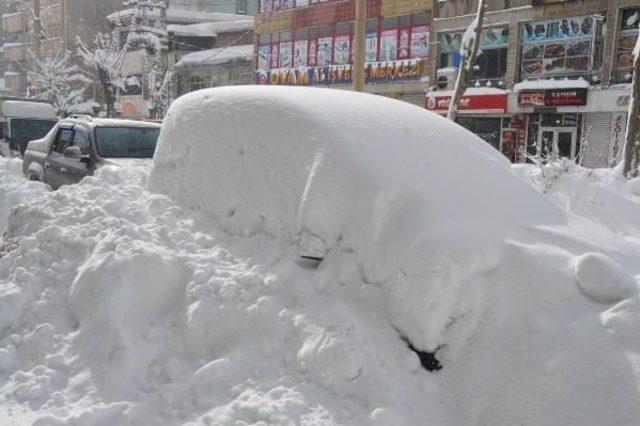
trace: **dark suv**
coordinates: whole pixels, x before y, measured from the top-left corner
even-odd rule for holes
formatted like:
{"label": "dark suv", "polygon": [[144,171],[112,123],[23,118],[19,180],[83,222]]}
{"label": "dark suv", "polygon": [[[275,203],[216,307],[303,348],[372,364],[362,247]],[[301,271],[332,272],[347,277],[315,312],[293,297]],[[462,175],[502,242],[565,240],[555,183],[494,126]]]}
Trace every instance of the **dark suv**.
{"label": "dark suv", "polygon": [[88,175],[92,175],[97,168],[104,164],[125,164],[134,159],[148,159],[153,158],[161,124],[126,120],[93,118],[86,116],[73,116],[61,121],[42,139],[29,142],[23,158],[23,171],[30,180],[37,180],[47,183],[54,189],[66,184],[76,183]]}

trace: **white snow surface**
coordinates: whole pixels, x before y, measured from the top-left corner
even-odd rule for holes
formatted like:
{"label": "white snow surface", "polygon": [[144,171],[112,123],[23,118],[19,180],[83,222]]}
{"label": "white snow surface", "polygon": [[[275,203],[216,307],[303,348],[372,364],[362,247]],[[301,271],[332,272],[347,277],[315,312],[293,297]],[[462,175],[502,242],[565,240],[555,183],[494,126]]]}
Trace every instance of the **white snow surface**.
{"label": "white snow surface", "polygon": [[167,31],[172,32],[180,36],[214,37],[220,33],[237,32],[253,29],[254,21],[253,17],[243,17],[242,19],[231,21],[205,22],[196,24],[184,25],[168,25]]}
{"label": "white snow surface", "polygon": [[17,117],[40,118],[56,118],[56,112],[51,104],[42,102],[19,101],[11,100],[0,100],[0,115],[7,117]]}
{"label": "white snow surface", "polygon": [[[634,194],[635,183],[626,183],[609,170],[590,174],[577,166],[558,179],[548,193],[540,194],[538,169],[511,166],[472,134],[423,109],[385,98],[319,89],[277,88],[216,89],[187,95],[175,102],[165,122],[153,169],[102,167],[95,176],[54,192],[19,177],[19,162],[0,158],[0,208],[6,228],[0,252],[0,416],[11,424],[60,425],[588,425],[635,425],[640,414],[640,307],[637,290],[640,267],[640,197]],[[400,335],[422,350],[435,350],[443,369],[428,373]],[[325,256],[320,264],[298,258],[298,249],[314,249]]]}

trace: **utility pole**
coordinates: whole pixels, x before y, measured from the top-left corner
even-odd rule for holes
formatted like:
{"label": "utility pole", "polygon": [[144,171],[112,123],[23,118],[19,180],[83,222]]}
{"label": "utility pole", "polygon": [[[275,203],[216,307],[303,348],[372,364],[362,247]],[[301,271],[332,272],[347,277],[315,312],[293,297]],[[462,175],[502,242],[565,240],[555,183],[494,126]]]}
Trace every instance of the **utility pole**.
{"label": "utility pole", "polygon": [[629,107],[628,118],[625,140],[625,144],[623,156],[623,173],[625,177],[632,178],[638,176],[640,161],[640,57],[640,36],[636,43],[636,47],[634,50],[634,66],[632,82],[632,95]]}
{"label": "utility pole", "polygon": [[34,0],[33,3],[33,43],[35,55],[37,60],[39,60],[41,56],[42,27],[41,23],[40,10],[40,0]]}
{"label": "utility pole", "polygon": [[60,0],[61,16],[61,30],[62,46],[62,50],[65,52],[69,50],[68,35],[68,0]]}
{"label": "utility pole", "polygon": [[[473,72],[473,68],[476,62],[481,42],[484,17],[486,5],[486,0],[478,0],[478,8],[476,17],[472,24],[472,26],[475,22],[474,34],[472,39],[466,40],[469,28],[463,37],[461,49],[461,61],[456,82],[447,115],[448,120],[455,121],[457,114],[459,102],[463,96]],[[467,46],[465,43],[471,43]]]}
{"label": "utility pole", "polygon": [[353,86],[353,90],[359,92],[363,92],[365,84],[365,72],[366,40],[365,42],[366,34],[367,8],[367,0],[355,0],[355,29],[354,52],[354,60],[352,74]]}

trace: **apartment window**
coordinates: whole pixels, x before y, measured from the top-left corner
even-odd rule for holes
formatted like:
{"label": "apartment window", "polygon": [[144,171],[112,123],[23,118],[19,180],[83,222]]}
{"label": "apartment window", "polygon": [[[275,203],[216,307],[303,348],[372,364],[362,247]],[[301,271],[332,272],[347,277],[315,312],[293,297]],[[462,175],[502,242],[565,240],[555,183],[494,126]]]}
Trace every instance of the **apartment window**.
{"label": "apartment window", "polygon": [[[507,28],[499,27],[485,29],[482,34],[481,43],[480,48],[482,52],[476,59],[476,66],[472,78],[472,82],[478,85],[500,85],[506,74],[506,69],[509,33]],[[461,49],[463,33],[458,31],[457,33],[447,33],[439,35],[440,45],[440,49],[439,68],[446,68],[450,67],[459,68],[461,61],[460,49]]]}
{"label": "apartment window", "polygon": [[620,35],[617,48],[615,78],[616,82],[621,83],[632,82],[632,73],[634,58],[632,52],[637,40],[639,32],[640,14],[640,7],[621,10]]}
{"label": "apartment window", "polygon": [[232,81],[234,85],[242,85],[251,84],[253,77],[252,73],[248,72],[245,72],[241,73],[237,73],[233,75]]}
{"label": "apartment window", "polygon": [[241,14],[243,15],[247,14],[247,0],[236,0],[236,14]]}
{"label": "apartment window", "polygon": [[209,87],[209,78],[202,76],[191,76],[189,80],[189,91],[194,91],[203,89]]}

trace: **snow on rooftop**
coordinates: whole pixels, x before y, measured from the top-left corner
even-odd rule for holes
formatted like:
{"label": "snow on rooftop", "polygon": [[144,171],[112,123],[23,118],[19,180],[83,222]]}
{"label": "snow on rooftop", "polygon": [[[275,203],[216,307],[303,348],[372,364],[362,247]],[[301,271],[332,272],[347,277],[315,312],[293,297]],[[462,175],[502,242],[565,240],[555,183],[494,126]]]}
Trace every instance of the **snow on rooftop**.
{"label": "snow on rooftop", "polygon": [[[185,24],[203,22],[228,21],[234,21],[246,19],[246,15],[219,13],[196,11],[173,8],[167,9],[167,18],[170,23],[181,24]],[[107,19],[112,22],[116,22],[121,20],[130,18],[132,16],[137,16],[140,12],[136,9],[130,8],[115,12],[107,16]],[[146,12],[146,17],[156,19],[160,17],[159,9],[154,9]]]}
{"label": "snow on rooftop", "polygon": [[514,85],[513,91],[518,92],[526,90],[562,89],[577,88],[590,88],[590,83],[581,77],[577,79],[570,79],[566,78],[560,79],[549,79],[529,80],[518,83]]}
{"label": "snow on rooftop", "polygon": [[10,117],[48,118],[56,118],[56,109],[50,104],[42,102],[35,102],[11,100],[0,101],[0,111],[3,116]]}
{"label": "snow on rooftop", "polygon": [[[481,87],[477,88],[473,87],[471,88],[467,88],[464,93],[465,96],[474,95],[489,95],[506,94],[509,92],[507,90],[495,88],[487,87]],[[426,92],[426,96],[428,97],[449,96],[453,96],[454,90],[446,90],[444,91],[430,91]]]}
{"label": "snow on rooftop", "polygon": [[253,29],[254,21],[252,17],[235,21],[227,21],[209,22],[187,25],[181,25],[173,24],[168,26],[168,32],[172,32],[179,36],[211,37],[215,37],[219,33],[242,31]]}
{"label": "snow on rooftop", "polygon": [[5,48],[18,46],[22,46],[26,45],[26,43],[20,42],[7,42],[3,44],[4,49]]}
{"label": "snow on rooftop", "polygon": [[185,55],[180,59],[176,65],[176,68],[184,67],[192,65],[211,65],[222,64],[230,61],[237,60],[251,61],[253,59],[254,51],[254,45],[241,45],[239,46],[233,46],[226,48],[219,48],[193,52]]}

